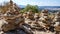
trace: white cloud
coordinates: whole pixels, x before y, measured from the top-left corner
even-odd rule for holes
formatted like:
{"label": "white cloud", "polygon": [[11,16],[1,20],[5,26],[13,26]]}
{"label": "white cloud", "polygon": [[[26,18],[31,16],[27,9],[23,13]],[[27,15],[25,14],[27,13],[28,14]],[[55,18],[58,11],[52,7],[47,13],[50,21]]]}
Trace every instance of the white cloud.
{"label": "white cloud", "polygon": [[[59,2],[60,4],[60,0],[12,0],[19,5],[27,5],[28,4],[41,6],[60,6]],[[4,2],[5,1],[5,2],[10,0],[1,0],[0,1],[0,3]]]}

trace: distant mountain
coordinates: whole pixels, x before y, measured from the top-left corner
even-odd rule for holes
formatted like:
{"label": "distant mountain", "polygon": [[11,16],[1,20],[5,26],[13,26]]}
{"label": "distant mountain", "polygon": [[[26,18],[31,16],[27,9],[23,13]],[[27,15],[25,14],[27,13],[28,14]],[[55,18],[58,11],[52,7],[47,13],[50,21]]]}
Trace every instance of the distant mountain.
{"label": "distant mountain", "polygon": [[60,6],[39,6],[39,8],[60,8]]}
{"label": "distant mountain", "polygon": [[[38,9],[46,9],[53,10],[51,9],[56,10],[58,10],[56,9],[60,10],[60,6],[38,6]],[[25,8],[27,6],[23,5],[19,5],[20,8]]]}
{"label": "distant mountain", "polygon": [[25,8],[27,6],[23,5],[19,5],[20,8]]}
{"label": "distant mountain", "polygon": [[46,9],[53,10],[56,9],[54,10],[59,9],[60,9],[60,6],[38,6],[40,10],[41,9]]}

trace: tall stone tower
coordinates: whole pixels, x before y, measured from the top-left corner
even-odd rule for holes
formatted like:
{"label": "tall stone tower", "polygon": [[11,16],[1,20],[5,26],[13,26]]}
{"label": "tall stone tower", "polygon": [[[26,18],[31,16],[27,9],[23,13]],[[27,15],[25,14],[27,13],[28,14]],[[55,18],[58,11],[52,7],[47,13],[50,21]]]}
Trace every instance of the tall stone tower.
{"label": "tall stone tower", "polygon": [[10,0],[10,5],[9,9],[10,11],[14,11],[14,6],[12,5],[14,5],[12,0]]}
{"label": "tall stone tower", "polygon": [[19,8],[18,10],[19,7],[15,4],[17,3],[15,3],[11,0],[9,2],[9,7],[7,12],[5,13],[8,13],[9,16],[9,14],[14,15],[19,13]]}
{"label": "tall stone tower", "polygon": [[10,5],[12,6],[13,5],[13,1],[11,0],[10,1]]}
{"label": "tall stone tower", "polygon": [[60,12],[57,12],[54,19],[53,18],[53,23],[55,23],[54,26],[60,26]]}

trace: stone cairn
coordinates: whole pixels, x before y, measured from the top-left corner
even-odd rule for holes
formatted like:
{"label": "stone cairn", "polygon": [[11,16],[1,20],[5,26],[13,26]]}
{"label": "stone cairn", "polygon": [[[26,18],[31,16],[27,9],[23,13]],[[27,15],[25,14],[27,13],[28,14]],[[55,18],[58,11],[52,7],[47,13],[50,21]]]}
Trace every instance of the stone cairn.
{"label": "stone cairn", "polygon": [[[26,33],[27,34],[32,34],[32,30],[31,32],[30,29],[26,26],[27,24],[25,26],[25,17],[24,19],[23,14],[19,14],[18,8],[15,6],[13,5],[15,5],[12,0],[10,0],[10,4],[9,2],[10,7],[9,7],[7,12],[1,16],[0,21],[1,21],[0,30],[2,33],[0,34],[6,34],[4,33],[8,34],[6,32],[12,31],[15,30],[16,31],[15,34],[17,34],[17,30],[20,30],[21,29],[25,31]],[[28,18],[31,19],[31,17]],[[30,16],[30,13],[29,14]],[[27,31],[27,29],[28,29],[28,30]]]}
{"label": "stone cairn", "polygon": [[54,19],[53,20],[53,24],[55,25],[52,25],[56,28],[54,28],[56,32],[56,34],[59,34],[60,32],[60,12],[57,12]]}
{"label": "stone cairn", "polygon": [[49,28],[51,24],[51,20],[49,16],[48,17],[48,13],[49,15],[48,10],[42,10],[41,14],[41,18],[40,16],[38,23],[41,24],[39,25],[45,29],[49,29]]}

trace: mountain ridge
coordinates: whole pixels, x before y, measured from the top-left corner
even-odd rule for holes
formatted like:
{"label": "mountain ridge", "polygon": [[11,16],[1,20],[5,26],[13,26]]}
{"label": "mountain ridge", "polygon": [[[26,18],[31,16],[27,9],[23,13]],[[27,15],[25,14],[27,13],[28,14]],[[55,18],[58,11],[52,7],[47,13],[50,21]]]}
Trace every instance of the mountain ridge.
{"label": "mountain ridge", "polygon": [[[60,8],[60,6],[37,6],[40,8]],[[23,8],[27,7],[24,5],[19,5],[19,7]]]}

